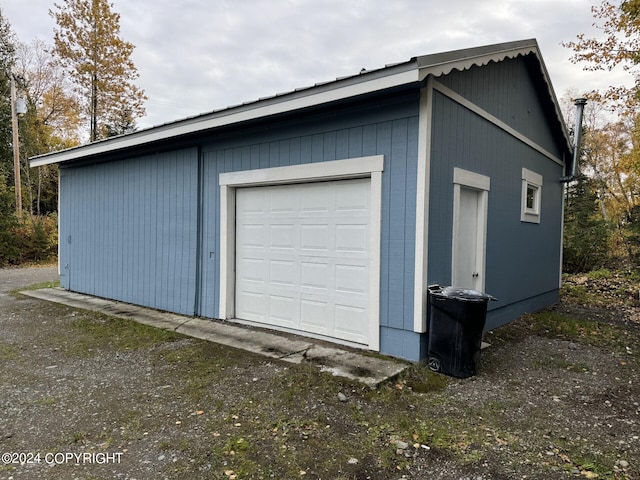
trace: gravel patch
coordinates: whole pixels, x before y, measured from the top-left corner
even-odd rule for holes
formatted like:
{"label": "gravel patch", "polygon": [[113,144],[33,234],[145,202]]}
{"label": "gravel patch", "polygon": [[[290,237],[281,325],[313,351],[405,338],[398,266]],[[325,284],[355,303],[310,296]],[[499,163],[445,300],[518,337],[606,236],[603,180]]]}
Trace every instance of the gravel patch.
{"label": "gravel patch", "polygon": [[[12,289],[56,278],[56,269],[0,269],[0,453],[4,454],[0,469],[0,479],[261,479],[432,479],[455,480],[601,478],[640,479],[640,333],[638,308],[625,302],[592,312],[588,305],[562,304],[547,314],[580,319],[575,335],[555,329],[557,321],[529,315],[484,337],[492,346],[483,351],[479,375],[465,380],[450,379],[416,366],[397,379],[374,389],[326,374],[309,365],[293,365],[216,344],[156,330],[101,315],[9,293]],[[589,329],[589,318],[597,318],[597,329]]]}

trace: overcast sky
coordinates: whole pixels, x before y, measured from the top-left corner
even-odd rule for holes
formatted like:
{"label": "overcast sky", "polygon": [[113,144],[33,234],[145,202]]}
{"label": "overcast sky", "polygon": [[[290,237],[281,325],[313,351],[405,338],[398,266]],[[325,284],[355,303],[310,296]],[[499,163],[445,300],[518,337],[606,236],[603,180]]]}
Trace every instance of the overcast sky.
{"label": "overcast sky", "polygon": [[[559,99],[570,89],[582,92],[630,81],[626,73],[586,72],[569,61],[571,52],[559,43],[574,40],[579,33],[597,35],[590,7],[600,0],[228,0],[112,0],[114,10],[121,15],[121,36],[136,46],[133,59],[140,74],[137,84],[148,94],[147,116],[138,121],[138,127],[144,128],[302,87],[394,63],[406,61],[415,56],[495,43],[532,38],[537,39]],[[36,38],[52,44],[54,23],[48,13],[56,0],[0,0],[3,13],[21,42],[29,43]]]}

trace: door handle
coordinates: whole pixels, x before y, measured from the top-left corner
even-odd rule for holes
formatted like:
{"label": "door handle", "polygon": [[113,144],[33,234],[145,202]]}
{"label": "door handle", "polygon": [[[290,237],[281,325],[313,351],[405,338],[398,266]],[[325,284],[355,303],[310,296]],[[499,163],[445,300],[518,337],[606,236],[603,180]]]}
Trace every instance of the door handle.
{"label": "door handle", "polygon": [[473,278],[477,278],[479,275],[479,273],[477,272],[473,272],[472,275]]}

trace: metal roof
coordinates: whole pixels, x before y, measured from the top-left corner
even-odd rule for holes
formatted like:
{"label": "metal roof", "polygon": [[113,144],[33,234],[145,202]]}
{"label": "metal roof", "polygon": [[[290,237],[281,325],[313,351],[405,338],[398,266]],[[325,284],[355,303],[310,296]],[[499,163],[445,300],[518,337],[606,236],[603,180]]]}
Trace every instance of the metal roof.
{"label": "metal roof", "polygon": [[414,57],[405,62],[387,65],[376,70],[363,70],[357,74],[275,95],[195,116],[67,149],[30,158],[31,167],[48,164],[69,162],[93,156],[123,151],[206,131],[242,122],[295,111],[386,89],[414,84],[418,85],[430,75],[437,76],[445,75],[455,69],[460,71],[517,56],[533,54],[537,60],[568,149],[571,152],[571,144],[555,93],[535,39],[530,39]]}

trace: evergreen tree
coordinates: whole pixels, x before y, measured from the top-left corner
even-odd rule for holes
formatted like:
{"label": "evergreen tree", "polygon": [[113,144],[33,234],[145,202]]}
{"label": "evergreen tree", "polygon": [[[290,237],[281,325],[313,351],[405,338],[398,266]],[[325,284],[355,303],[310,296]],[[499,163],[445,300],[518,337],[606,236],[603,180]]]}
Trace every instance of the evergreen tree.
{"label": "evergreen tree", "polygon": [[563,242],[563,258],[564,270],[568,272],[580,272],[589,271],[602,265],[608,257],[609,233],[608,225],[601,216],[595,181],[581,174],[572,185],[568,186],[565,210],[564,237]]}
{"label": "evergreen tree", "polygon": [[12,140],[11,113],[10,81],[8,75],[11,74],[15,59],[15,38],[10,25],[5,19],[0,6],[0,174],[8,185],[13,185],[13,163]]}
{"label": "evergreen tree", "polygon": [[144,92],[133,83],[139,75],[131,57],[134,47],[132,43],[124,41],[120,36],[120,15],[112,11],[112,5],[106,0],[63,0],[62,4],[54,4],[57,11],[49,11],[59,27],[54,30],[54,51],[61,64],[68,72],[84,102],[84,111],[89,120],[90,142],[109,136],[133,130],[135,119],[145,114],[143,103],[146,99]]}
{"label": "evergreen tree", "polygon": [[6,178],[0,173],[0,266],[17,261],[20,256],[20,251],[17,240],[14,234],[14,230],[18,225],[18,221],[15,215],[15,202],[13,192],[6,187]]}

